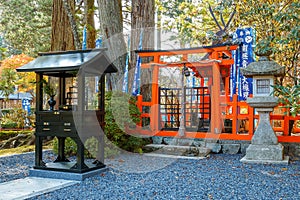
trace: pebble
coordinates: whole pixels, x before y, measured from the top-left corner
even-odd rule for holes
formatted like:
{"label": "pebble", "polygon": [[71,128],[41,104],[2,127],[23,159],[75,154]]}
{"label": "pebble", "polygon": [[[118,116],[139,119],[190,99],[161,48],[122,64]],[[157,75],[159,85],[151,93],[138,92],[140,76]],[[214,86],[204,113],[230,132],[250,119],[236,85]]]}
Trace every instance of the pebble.
{"label": "pebble", "polygon": [[[240,162],[243,154],[232,155],[226,154],[212,154],[209,158],[200,160],[176,159],[152,157],[143,155],[123,152],[119,157],[105,160],[105,164],[109,167],[109,171],[93,177],[88,178],[78,184],[31,198],[31,200],[38,199],[48,200],[59,199],[63,200],[72,199],[125,199],[161,199],[208,199],[227,200],[261,199],[300,199],[300,161],[293,161],[288,165],[256,164],[245,164]],[[28,176],[28,171],[32,166],[34,162],[34,153],[23,154],[10,156],[0,158],[0,182],[3,182]],[[50,159],[54,156],[50,151],[46,157]]]}

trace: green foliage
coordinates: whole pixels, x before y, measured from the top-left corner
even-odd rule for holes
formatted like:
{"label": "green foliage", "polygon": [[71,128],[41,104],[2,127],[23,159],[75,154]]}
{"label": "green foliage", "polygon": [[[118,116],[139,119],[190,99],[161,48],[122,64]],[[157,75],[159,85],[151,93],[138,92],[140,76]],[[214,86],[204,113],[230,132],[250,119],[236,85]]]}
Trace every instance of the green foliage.
{"label": "green foliage", "polygon": [[[126,126],[134,126],[140,119],[140,113],[138,109],[135,104],[136,103],[135,98],[121,92],[107,92],[105,102],[106,100],[105,110],[106,108],[105,121],[105,133],[107,137],[105,137],[105,147],[104,153],[106,158],[115,155],[119,153],[119,148],[128,151],[142,153],[142,148],[145,144],[150,143],[150,139],[146,139],[133,136],[125,133]],[[98,150],[98,140],[93,137],[87,140],[84,145],[86,149],[85,156],[90,158],[94,158],[96,153]],[[75,142],[70,138],[66,138],[65,147],[65,155],[72,156],[76,155],[77,150],[77,146]],[[58,143],[57,139],[53,139],[53,149],[56,154],[58,151]]]}
{"label": "green foliage", "polygon": [[55,87],[52,86],[51,83],[44,79],[42,81],[43,85],[43,89],[44,93],[48,95],[49,97],[54,96],[56,95],[56,91]]}
{"label": "green foliage", "polygon": [[[221,14],[221,12],[226,24],[230,14],[233,10],[233,6],[232,3],[221,4],[217,4],[216,1],[208,0],[203,1],[196,3],[191,1],[181,0],[161,0],[156,2],[157,7],[160,14],[166,16],[166,18],[163,22],[162,29],[166,31],[172,31],[178,33],[170,39],[176,39],[180,41],[181,47],[198,46],[207,45],[212,43],[211,39],[214,38],[216,33],[219,29],[209,12],[208,4],[212,5],[214,13],[218,16]],[[219,18],[218,19],[219,24],[222,24]]]}
{"label": "green foliage", "polygon": [[[297,67],[297,63],[299,62],[300,50],[300,2],[296,0],[284,0],[260,1],[250,0],[244,1],[237,1],[238,14],[237,23],[243,26],[250,26],[255,28],[257,36],[257,42],[256,51],[260,53],[273,52],[273,57],[279,64],[286,67],[286,74],[283,81],[290,82],[296,79],[300,75],[300,71]],[[295,80],[293,84],[297,85]]]}
{"label": "green foliage", "polygon": [[17,128],[17,123],[13,121],[14,120],[7,118],[5,118],[1,120],[1,127],[4,128],[10,129],[15,128]]}
{"label": "green foliage", "polygon": [[7,49],[5,44],[4,43],[2,36],[0,34],[0,60],[3,60],[6,56]]}
{"label": "green foliage", "polygon": [[51,27],[52,0],[10,0],[8,1],[4,0],[0,0],[1,17],[0,18],[0,32],[4,33],[4,37],[9,44],[15,48],[23,51],[21,52],[31,55],[35,55],[41,51],[48,51],[50,47]]}
{"label": "green foliage", "polygon": [[126,133],[126,126],[134,126],[141,119],[139,118],[140,114],[139,110],[136,106],[134,97],[128,95],[124,93],[115,91],[116,92],[106,92],[106,103],[105,107],[106,111],[105,120],[106,123],[105,128],[105,133],[108,139],[114,144],[120,148],[127,151],[134,152],[142,152],[142,148],[145,144],[150,143],[150,139],[141,138],[137,136],[130,135]]}
{"label": "green foliage", "polygon": [[[84,154],[85,158],[95,158],[96,155],[98,151],[98,141],[96,138],[92,137],[88,139],[87,140],[84,145],[85,146],[85,150]],[[76,156],[77,150],[77,145],[75,141],[68,137],[67,137],[65,141],[65,149],[64,151],[66,156],[70,157],[71,156]],[[107,158],[117,155],[119,153],[118,149],[114,146],[106,139],[105,143],[104,152],[104,157]],[[55,137],[53,140],[53,152],[57,154],[58,152],[58,139]]]}
{"label": "green foliage", "polygon": [[9,96],[9,95],[13,93],[14,93],[15,88],[15,84],[18,79],[17,74],[15,70],[10,68],[6,68],[2,70],[0,82],[0,92],[4,95],[7,100]]}
{"label": "green foliage", "polygon": [[22,109],[12,109],[1,118],[1,127],[4,128],[24,128],[25,126],[25,120],[26,112]]}
{"label": "green foliage", "polygon": [[288,82],[293,81],[295,85],[300,84],[295,81],[296,77],[300,77],[300,72],[298,63],[300,55],[300,2],[296,0],[275,0],[267,1],[245,0],[224,0],[218,1],[206,0],[196,4],[194,1],[176,0],[157,0],[156,4],[158,8],[158,13],[167,16],[162,25],[163,30],[171,31],[172,30],[178,34],[173,38],[181,40],[181,47],[206,44],[213,39],[218,28],[209,12],[208,4],[210,4],[220,25],[222,26],[221,14],[226,23],[231,12],[235,7],[237,12],[233,19],[233,27],[228,29],[229,32],[233,32],[239,27],[251,27],[255,28],[257,42],[256,51],[260,54],[268,52],[273,52],[272,59],[274,59],[281,65],[286,67],[286,75],[283,81]]}
{"label": "green foliage", "polygon": [[[99,150],[98,141],[95,137],[90,137],[92,138],[87,139],[84,145],[87,150],[87,157],[95,158]],[[107,158],[114,156],[118,154],[119,154],[119,150],[109,142],[107,138],[105,138],[104,151],[104,157]]]}
{"label": "green foliage", "polygon": [[274,89],[273,94],[278,97],[279,97],[279,103],[281,103],[282,107],[287,108],[289,113],[291,116],[295,116],[299,115],[300,111],[300,85],[285,85],[287,86],[279,85],[280,84],[272,86]]}
{"label": "green foliage", "polygon": [[[77,149],[77,145],[76,145],[75,141],[68,137],[65,140],[65,147],[64,151],[65,155],[70,156],[76,156]],[[53,140],[53,149],[54,153],[58,154],[58,139],[55,137]]]}
{"label": "green foliage", "polygon": [[4,35],[0,33],[0,60],[2,60],[9,57],[13,55],[17,55],[23,53],[19,50],[15,49],[6,42],[8,41],[5,41],[5,40],[2,35]]}

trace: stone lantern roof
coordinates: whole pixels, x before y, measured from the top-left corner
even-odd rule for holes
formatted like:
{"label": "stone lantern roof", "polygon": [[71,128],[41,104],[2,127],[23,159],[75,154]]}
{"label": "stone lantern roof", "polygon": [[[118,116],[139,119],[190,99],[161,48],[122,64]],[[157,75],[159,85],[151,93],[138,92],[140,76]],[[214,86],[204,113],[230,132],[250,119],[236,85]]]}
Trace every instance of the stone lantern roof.
{"label": "stone lantern roof", "polygon": [[262,76],[269,76],[271,75],[276,76],[280,76],[284,74],[284,66],[280,66],[279,64],[274,61],[269,60],[269,56],[261,56],[257,62],[253,62],[249,64],[246,68],[242,68],[240,69],[242,73],[245,77]]}

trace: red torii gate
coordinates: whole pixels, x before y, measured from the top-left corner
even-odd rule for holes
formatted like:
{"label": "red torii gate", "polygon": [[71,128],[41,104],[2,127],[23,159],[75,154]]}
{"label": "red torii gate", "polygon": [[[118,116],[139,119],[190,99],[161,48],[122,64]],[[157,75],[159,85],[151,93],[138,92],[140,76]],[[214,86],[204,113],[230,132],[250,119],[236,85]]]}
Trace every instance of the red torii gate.
{"label": "red torii gate", "polygon": [[[183,68],[184,66],[190,68],[194,72],[196,77],[206,76],[209,77],[208,85],[210,96],[211,107],[210,120],[210,128],[207,132],[185,130],[184,138],[210,138],[236,140],[251,140],[255,128],[254,121],[258,116],[254,114],[254,110],[244,102],[238,102],[236,94],[230,99],[230,68],[234,61],[231,51],[238,49],[238,45],[217,45],[213,46],[207,46],[183,49],[161,50],[139,50],[135,52],[144,60],[152,60],[141,64],[141,69],[152,69],[151,100],[146,102],[143,99],[142,95],[137,95],[137,105],[142,113],[140,125],[134,130],[139,132],[139,134],[151,136],[179,137],[178,130],[168,130],[162,129],[161,123],[162,123],[160,107],[159,72],[160,68],[171,67]],[[283,126],[275,128],[277,131],[281,131],[284,135],[278,136],[279,142],[300,142],[300,136],[288,136],[287,123],[292,117],[280,115],[273,115],[270,120],[283,120]],[[239,120],[247,119],[248,125],[247,133],[238,133]],[[177,62],[165,62],[162,58],[168,56],[176,56],[181,57],[181,61]],[[201,59],[197,61],[189,61],[189,56],[198,54],[209,58],[205,60]],[[224,132],[224,120],[230,120],[231,124],[230,131]],[[142,119],[147,119],[151,122],[145,126]],[[246,108],[247,112],[242,114],[240,112],[240,108]],[[143,112],[145,107],[149,107],[152,112]],[[299,116],[292,119],[300,120]],[[224,90],[221,95],[221,89]],[[223,84],[225,88],[221,88]],[[296,132],[300,132],[297,128]]]}

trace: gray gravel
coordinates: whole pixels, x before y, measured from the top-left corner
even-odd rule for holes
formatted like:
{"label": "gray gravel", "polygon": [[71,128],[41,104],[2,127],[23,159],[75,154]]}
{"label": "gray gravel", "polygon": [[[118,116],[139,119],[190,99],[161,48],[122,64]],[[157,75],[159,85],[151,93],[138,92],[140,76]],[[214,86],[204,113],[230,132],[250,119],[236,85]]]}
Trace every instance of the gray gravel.
{"label": "gray gravel", "polygon": [[[293,161],[288,165],[269,165],[244,164],[239,161],[242,157],[242,154],[237,155],[215,154],[206,159],[198,160],[179,159],[159,158],[127,153],[121,155],[113,159],[108,159],[104,162],[109,166],[110,170],[100,175],[89,178],[74,186],[61,189],[56,191],[32,198],[30,199],[85,199],[174,199],[243,199],[241,200],[250,199],[300,199],[300,161]],[[7,181],[28,176],[28,171],[34,162],[34,153],[24,154],[0,158],[0,182]],[[55,159],[52,154],[48,152],[46,159]]]}

